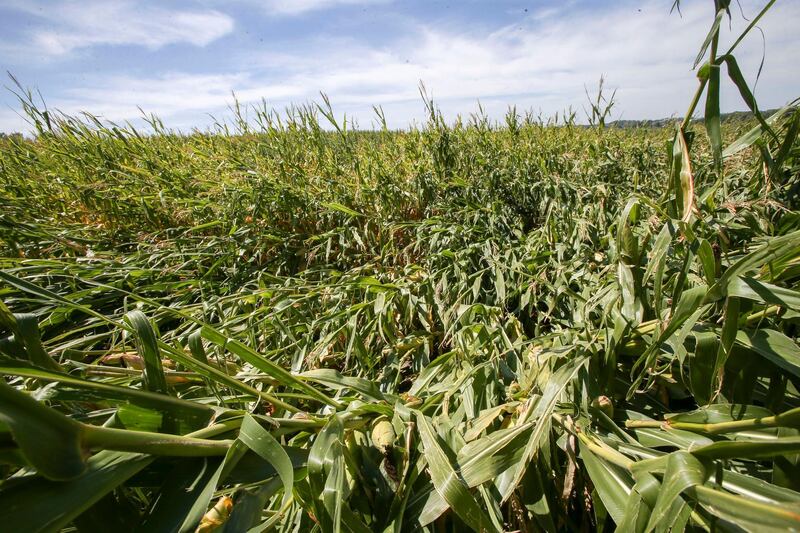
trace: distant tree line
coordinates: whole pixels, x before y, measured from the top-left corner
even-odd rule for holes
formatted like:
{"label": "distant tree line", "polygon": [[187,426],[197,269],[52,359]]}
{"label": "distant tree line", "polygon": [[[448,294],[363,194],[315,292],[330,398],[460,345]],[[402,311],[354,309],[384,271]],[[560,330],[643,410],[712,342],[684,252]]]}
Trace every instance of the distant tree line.
{"label": "distant tree line", "polygon": [[0,140],[16,140],[21,141],[23,138],[23,134],[18,132],[8,133],[0,132]]}
{"label": "distant tree line", "polygon": [[[617,120],[607,124],[611,127],[625,128],[634,127],[664,127],[682,118],[680,117],[673,117],[669,118],[636,120]],[[754,115],[751,111],[737,111],[728,113],[721,113],[720,117],[722,121],[735,120],[748,120],[752,119]],[[768,110],[761,111],[762,115],[767,117],[779,110],[777,108]],[[692,119],[694,121],[703,121],[702,117]]]}

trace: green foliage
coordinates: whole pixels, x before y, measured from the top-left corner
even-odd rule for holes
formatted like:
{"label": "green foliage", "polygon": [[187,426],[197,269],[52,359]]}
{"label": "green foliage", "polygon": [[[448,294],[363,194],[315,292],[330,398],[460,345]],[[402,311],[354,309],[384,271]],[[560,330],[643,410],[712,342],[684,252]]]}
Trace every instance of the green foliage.
{"label": "green foliage", "polygon": [[[0,141],[0,475],[0,519],[9,530],[356,531],[790,530],[800,528],[800,347],[797,342],[800,307],[799,112],[792,104],[763,118],[732,54],[740,39],[722,55],[717,49],[729,3],[715,2],[712,25],[698,56],[699,86],[685,119],[673,128],[580,128],[571,114],[560,127],[515,111],[496,125],[481,112],[449,126],[423,90],[429,122],[408,131],[389,132],[378,109],[379,130],[361,131],[336,117],[328,101],[278,114],[260,106],[209,133],[175,134],[151,117],[152,132],[41,110],[21,87],[19,95],[38,136]],[[722,64],[754,118],[728,123],[718,114]],[[698,134],[692,115],[704,95],[706,135]]]}

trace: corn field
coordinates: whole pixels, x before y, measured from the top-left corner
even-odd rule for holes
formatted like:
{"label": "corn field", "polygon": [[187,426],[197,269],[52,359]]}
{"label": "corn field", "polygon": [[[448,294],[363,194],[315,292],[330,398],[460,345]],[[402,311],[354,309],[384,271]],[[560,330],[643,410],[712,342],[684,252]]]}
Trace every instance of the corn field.
{"label": "corn field", "polygon": [[[19,83],[14,90],[36,134],[33,139],[0,139],[0,529],[4,531],[324,532],[589,531],[800,531],[800,110],[793,104],[763,115],[734,55],[775,1],[768,2],[742,35],[727,36],[728,1],[715,0],[708,36],[698,36],[697,87],[685,116],[664,128],[614,128],[602,121],[589,127],[510,110],[500,123],[479,112],[449,124],[424,92],[427,123],[400,132],[380,126],[366,132],[337,117],[328,100],[277,112],[264,105],[232,108],[232,119],[205,133],[177,134],[150,116],[148,130],[50,110]],[[720,90],[739,95],[753,119],[721,120]]]}

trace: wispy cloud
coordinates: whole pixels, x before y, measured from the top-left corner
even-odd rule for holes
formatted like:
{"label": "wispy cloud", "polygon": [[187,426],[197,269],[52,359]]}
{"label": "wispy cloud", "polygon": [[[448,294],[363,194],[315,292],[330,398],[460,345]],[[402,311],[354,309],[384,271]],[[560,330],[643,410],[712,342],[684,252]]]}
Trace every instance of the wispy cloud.
{"label": "wispy cloud", "polygon": [[47,55],[60,56],[76,49],[99,45],[138,45],[153,49],[176,43],[187,43],[197,46],[204,46],[231,32],[234,27],[234,19],[218,10],[202,9],[179,9],[148,5],[129,1],[86,0],[78,2],[69,0],[54,2],[13,2],[9,7],[18,9],[46,21],[46,28],[35,29],[30,35],[30,42],[26,44]]}
{"label": "wispy cloud", "polygon": [[[294,57],[266,57],[263,66],[280,68],[283,82],[306,89],[293,96],[297,99],[310,97],[318,90],[326,91],[335,103],[350,109],[356,116],[369,114],[372,103],[397,109],[401,121],[421,114],[417,85],[422,81],[447,113],[471,112],[478,98],[493,115],[501,114],[508,105],[540,108],[548,115],[571,104],[579,108],[584,99],[584,84],[592,86],[603,73],[611,86],[618,88],[619,107],[627,118],[659,117],[682,113],[696,83],[690,67],[713,15],[704,4],[685,5],[682,16],[669,15],[662,2],[623,2],[601,9],[584,8],[565,13],[551,10],[532,11],[527,18],[484,35],[466,31],[456,33],[421,24],[398,40],[381,47],[368,46],[353,38],[319,40]],[[768,56],[758,94],[770,105],[782,104],[800,85],[800,74],[792,68],[792,52],[800,43],[793,21],[800,19],[800,4],[779,4],[761,23],[767,38]],[[761,59],[762,42],[757,31],[736,52],[747,78],[753,82]],[[240,87],[237,92],[244,97],[256,97],[266,81],[257,75],[251,77],[252,86]],[[728,108],[742,108],[735,89],[723,92]],[[726,35],[735,35],[748,23],[737,15]],[[743,2],[746,15],[756,14],[755,2]],[[245,63],[257,64],[258,59],[248,58]]]}
{"label": "wispy cloud", "polygon": [[0,108],[0,131],[7,132],[24,132],[30,130],[29,126],[24,117],[23,117],[17,112],[11,109],[6,109]]}
{"label": "wispy cloud", "polygon": [[269,13],[275,15],[299,15],[308,12],[333,8],[342,6],[369,5],[384,4],[389,3],[393,0],[267,0],[257,3],[261,6]]}

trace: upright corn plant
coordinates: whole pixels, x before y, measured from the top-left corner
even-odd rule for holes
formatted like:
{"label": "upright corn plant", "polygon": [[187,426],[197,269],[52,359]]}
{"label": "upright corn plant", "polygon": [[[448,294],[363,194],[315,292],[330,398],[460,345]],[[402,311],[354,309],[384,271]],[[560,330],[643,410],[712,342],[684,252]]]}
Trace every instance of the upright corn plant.
{"label": "upright corn plant", "polygon": [[[718,48],[729,3],[717,0],[712,27],[698,54],[699,89],[677,130],[557,127],[511,109],[502,127],[480,112],[449,127],[427,96],[428,125],[391,133],[378,109],[380,131],[364,132],[338,122],[330,105],[287,109],[286,116],[255,106],[250,123],[237,103],[232,126],[221,122],[214,134],[176,135],[152,117],[153,136],[87,116],[83,121],[37,107],[31,94],[19,88],[23,107],[38,131],[37,140],[0,140],[2,270],[0,274],[0,523],[10,531],[460,531],[659,530],[782,531],[800,529],[800,351],[796,339],[800,309],[799,112],[793,105],[762,117],[732,53],[774,3],[770,1],[724,54]],[[749,123],[722,122],[718,108],[722,66],[755,116]],[[692,116],[705,94],[706,142],[693,134]],[[334,125],[332,133],[319,126],[319,115]]]}

